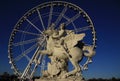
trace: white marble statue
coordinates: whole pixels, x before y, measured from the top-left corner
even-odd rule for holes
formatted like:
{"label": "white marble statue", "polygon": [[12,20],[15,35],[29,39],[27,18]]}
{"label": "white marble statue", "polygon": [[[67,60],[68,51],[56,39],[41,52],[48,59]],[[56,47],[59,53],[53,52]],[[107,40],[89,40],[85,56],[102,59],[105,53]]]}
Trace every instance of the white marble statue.
{"label": "white marble statue", "polygon": [[[83,56],[84,56],[88,57],[88,61],[84,64],[83,69],[87,69],[87,66],[90,61],[91,63],[91,58],[95,53],[92,46],[90,46],[82,45],[81,48],[77,46],[78,42],[82,41],[84,39],[85,35],[85,33],[77,34],[73,33],[75,32],[71,30],[66,30],[65,25],[63,22],[62,24],[60,24],[59,30],[55,30],[53,26],[55,25],[53,23],[50,28],[43,32],[46,36],[47,46],[46,45],[46,50],[39,50],[38,54],[36,55],[43,54],[47,54],[51,60],[50,64],[49,62],[48,65],[48,69],[42,73],[44,74],[42,75],[46,75],[48,77],[54,77],[56,76],[62,78],[66,78],[73,75],[77,75],[76,74],[81,72],[82,68],[82,66],[81,68],[78,62],[80,62],[82,60]],[[71,62],[74,67],[74,69],[73,70],[69,72],[68,69],[68,59]],[[39,63],[39,60],[36,60],[36,57],[34,61]],[[84,51],[87,51],[85,54]]]}

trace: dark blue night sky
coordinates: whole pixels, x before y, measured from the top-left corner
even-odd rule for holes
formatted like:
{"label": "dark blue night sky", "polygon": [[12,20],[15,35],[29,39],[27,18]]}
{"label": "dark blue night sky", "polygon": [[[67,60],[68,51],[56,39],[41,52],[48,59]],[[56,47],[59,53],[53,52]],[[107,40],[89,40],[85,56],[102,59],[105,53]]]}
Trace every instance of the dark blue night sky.
{"label": "dark blue night sky", "polygon": [[[94,24],[95,28],[97,32],[97,45],[96,54],[93,59],[93,63],[89,65],[89,70],[84,72],[83,74],[85,78],[109,78],[113,77],[120,78],[120,42],[120,1],[118,0],[66,0],[81,7],[82,9],[86,11],[91,18]],[[8,43],[11,32],[14,26],[22,15],[30,9],[48,0],[9,0],[1,0],[0,3],[0,74],[1,74],[6,71],[12,74],[13,72],[10,67],[9,63],[8,54],[7,49],[8,51]]]}

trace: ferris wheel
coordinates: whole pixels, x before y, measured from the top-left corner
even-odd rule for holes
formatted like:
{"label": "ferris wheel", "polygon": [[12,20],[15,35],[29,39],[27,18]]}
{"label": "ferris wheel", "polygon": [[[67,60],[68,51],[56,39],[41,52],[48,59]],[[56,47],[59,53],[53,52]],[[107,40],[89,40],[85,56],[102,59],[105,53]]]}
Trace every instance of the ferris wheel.
{"label": "ferris wheel", "polygon": [[41,50],[46,49],[46,41],[43,32],[44,31],[48,29],[53,22],[55,26],[54,28],[58,30],[59,26],[61,23],[65,23],[66,27],[66,29],[71,30],[72,30],[77,34],[81,33],[85,33],[86,35],[83,41],[87,44],[90,45],[92,45],[94,48],[95,50],[96,46],[96,34],[95,29],[92,22],[90,18],[85,11],[80,8],[80,7],[68,2],[62,1],[52,1],[50,2],[46,2],[35,7],[30,10],[23,15],[18,21],[13,29],[9,40],[8,51],[9,55],[8,53],[9,62],[11,65],[11,69],[13,69],[15,74],[16,74],[22,78],[31,78],[35,75],[40,74],[41,77],[42,73],[42,69],[43,70],[47,68],[46,65],[49,60],[48,59],[46,55],[41,55],[38,59],[42,62],[39,64],[35,64],[33,61],[38,50]]}

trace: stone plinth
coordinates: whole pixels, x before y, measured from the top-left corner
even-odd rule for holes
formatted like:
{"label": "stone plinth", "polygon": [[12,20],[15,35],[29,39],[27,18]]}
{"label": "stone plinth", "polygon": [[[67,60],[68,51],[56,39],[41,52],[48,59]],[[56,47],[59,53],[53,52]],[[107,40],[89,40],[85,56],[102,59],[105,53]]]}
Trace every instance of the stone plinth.
{"label": "stone plinth", "polygon": [[79,77],[71,77],[67,78],[63,78],[65,79],[57,78],[45,78],[35,79],[35,81],[85,81],[83,78]]}

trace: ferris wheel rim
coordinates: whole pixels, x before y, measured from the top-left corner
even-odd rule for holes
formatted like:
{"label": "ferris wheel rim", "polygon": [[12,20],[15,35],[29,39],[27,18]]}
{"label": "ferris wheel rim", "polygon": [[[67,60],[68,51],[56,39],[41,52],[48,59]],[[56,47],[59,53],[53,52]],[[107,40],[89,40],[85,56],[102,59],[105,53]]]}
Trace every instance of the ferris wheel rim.
{"label": "ferris wheel rim", "polygon": [[[11,62],[12,62],[11,64],[13,67],[15,72],[19,75],[21,75],[21,74],[17,69],[17,67],[15,67],[14,63],[15,65],[14,61],[12,61],[12,58],[10,57],[12,57],[10,52],[11,52],[10,48],[11,49],[12,42],[10,41],[14,41],[10,39],[14,39],[11,37],[13,37],[15,32],[14,29],[17,29],[17,25],[21,22],[22,19],[24,23],[24,20],[26,20],[26,18],[30,16],[27,14],[30,12],[34,11],[36,8],[36,10],[40,8],[38,7],[48,4],[60,3],[74,6],[74,7],[79,8],[77,9],[81,11],[85,14],[83,15],[86,15],[92,26],[92,30],[94,35],[93,36],[93,45],[95,49],[96,45],[96,34],[93,23],[92,22],[92,21],[85,11],[78,6],[75,5],[71,3],[63,1],[49,1],[51,2],[47,2],[39,5],[31,9],[27,12],[19,19],[14,28],[12,32],[9,40],[8,51],[9,55],[7,56],[9,57]],[[28,15],[28,16],[25,16],[27,15]]]}

